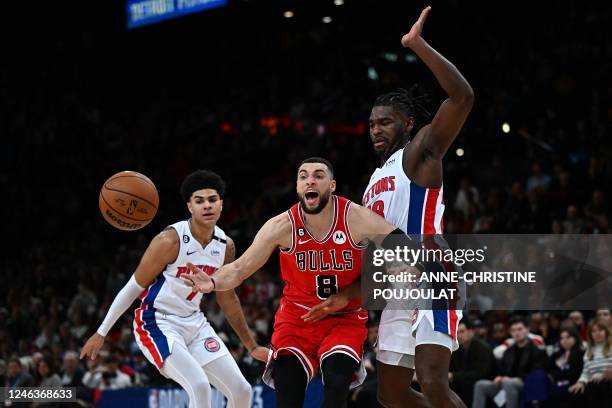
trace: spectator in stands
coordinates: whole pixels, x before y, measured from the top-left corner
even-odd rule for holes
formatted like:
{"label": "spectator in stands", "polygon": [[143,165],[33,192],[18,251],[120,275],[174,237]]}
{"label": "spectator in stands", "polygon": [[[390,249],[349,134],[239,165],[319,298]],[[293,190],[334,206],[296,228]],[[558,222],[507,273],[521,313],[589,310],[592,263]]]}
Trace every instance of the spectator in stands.
{"label": "spectator in stands", "polygon": [[527,192],[535,191],[540,192],[544,192],[548,190],[551,182],[551,177],[543,172],[540,163],[536,162],[532,164],[532,175],[528,178],[527,185]]}
{"label": "spectator in stands", "polygon": [[33,379],[31,375],[23,370],[22,364],[19,358],[13,357],[8,360],[6,379],[6,386],[11,388],[16,387],[30,387],[33,383]]}
{"label": "spectator in stands", "polygon": [[560,334],[559,346],[559,350],[548,359],[547,368],[549,378],[552,384],[549,394],[549,400],[553,401],[556,407],[564,407],[569,406],[568,395],[568,388],[577,381],[581,374],[583,367],[583,360],[584,352],[582,348],[582,342],[577,331],[572,328],[568,329],[563,329]]}
{"label": "spectator in stands", "polygon": [[612,328],[612,314],[610,309],[608,308],[601,308],[596,311],[596,319],[608,325],[608,327]]}
{"label": "spectator in stands", "polygon": [[449,372],[449,378],[450,386],[465,403],[470,406],[472,402],[473,391],[476,381],[483,379],[488,379],[493,378],[493,373],[495,364],[495,360],[490,346],[476,335],[474,326],[468,320],[464,319],[458,326],[457,337],[460,347],[451,356]]}
{"label": "spectator in stands", "polygon": [[6,382],[6,372],[7,368],[6,363],[3,359],[0,359],[0,387],[4,387]]}
{"label": "spectator in stands", "polygon": [[106,358],[105,363],[99,366],[92,371],[88,371],[84,376],[83,381],[84,385],[90,388],[99,389],[119,389],[131,386],[131,381],[129,376],[119,370],[119,362],[116,356],[111,355]]}
{"label": "spectator in stands", "polygon": [[580,335],[580,338],[584,341],[588,340],[587,339],[587,329],[584,318],[583,313],[577,310],[573,310],[569,315],[569,319],[573,322],[577,329]]}
{"label": "spectator in stands", "polygon": [[63,359],[63,362],[61,374],[61,382],[63,386],[68,387],[74,387],[81,386],[84,373],[80,366],[79,362],[78,353],[74,351],[70,350],[65,352]]}
{"label": "spectator in stands", "polygon": [[36,378],[35,385],[39,387],[52,387],[57,388],[63,385],[59,376],[55,371],[55,367],[52,359],[47,357],[43,357],[37,364],[36,369]]}
{"label": "spectator in stands", "polygon": [[609,375],[612,370],[612,335],[610,327],[604,321],[594,320],[589,323],[587,349],[584,358],[584,366],[578,381],[569,388],[569,392],[575,394],[584,394],[580,401],[584,403],[584,406],[596,406],[604,401],[612,401],[612,380]]}
{"label": "spectator in stands", "polygon": [[493,381],[489,380],[481,380],[477,381],[474,389],[473,402],[473,408],[486,408],[487,399],[495,397],[498,392],[504,389],[506,397],[506,408],[518,408],[525,377],[534,370],[543,367],[545,362],[545,352],[535,345],[528,335],[527,325],[522,317],[516,317],[511,319],[509,324],[512,337],[514,343],[504,352],[500,367],[499,374]]}

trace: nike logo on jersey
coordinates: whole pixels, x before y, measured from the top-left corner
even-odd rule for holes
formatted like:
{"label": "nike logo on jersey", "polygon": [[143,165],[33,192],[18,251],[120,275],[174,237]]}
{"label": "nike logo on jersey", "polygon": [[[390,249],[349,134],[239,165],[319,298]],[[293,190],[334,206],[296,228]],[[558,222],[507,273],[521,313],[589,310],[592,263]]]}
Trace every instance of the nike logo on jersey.
{"label": "nike logo on jersey", "polygon": [[192,252],[188,251],[187,251],[186,255],[188,256],[193,254],[197,252],[198,251],[190,251]]}
{"label": "nike logo on jersey", "polygon": [[310,239],[306,239],[308,240],[298,240],[298,244],[301,245],[306,243],[312,240]]}

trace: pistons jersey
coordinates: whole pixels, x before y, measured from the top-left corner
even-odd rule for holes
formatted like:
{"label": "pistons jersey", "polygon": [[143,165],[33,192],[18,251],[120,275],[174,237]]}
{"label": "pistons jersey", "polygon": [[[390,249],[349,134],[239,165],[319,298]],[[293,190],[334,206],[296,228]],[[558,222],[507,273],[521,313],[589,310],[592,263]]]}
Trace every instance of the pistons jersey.
{"label": "pistons jersey", "polygon": [[363,197],[362,204],[408,234],[442,234],[442,219],[444,208],[442,193],[444,188],[425,188],[416,184],[408,178],[403,169],[403,148],[392,154],[382,166],[374,171]]}
{"label": "pistons jersey", "polygon": [[[310,232],[305,224],[305,219],[300,203],[296,204],[287,211],[292,227],[292,247],[280,250],[280,262],[282,278],[285,283],[283,294],[284,301],[289,301],[300,307],[309,308],[319,303],[355,281],[360,276],[363,251],[365,246],[355,242],[350,234],[347,221],[351,205],[351,201],[339,196],[331,195],[334,216],[331,228],[321,240],[317,240]],[[352,299],[343,311],[351,311],[360,309],[361,299]]]}
{"label": "pistons jersey", "polygon": [[184,220],[168,226],[175,230],[180,240],[180,246],[178,256],[174,263],[168,265],[152,284],[144,290],[140,296],[143,305],[136,311],[145,310],[158,311],[162,313],[185,317],[194,313],[200,311],[200,302],[203,295],[198,291],[194,291],[180,279],[180,275],[190,273],[187,266],[188,261],[197,266],[210,275],[217,271],[224,263],[226,247],[226,236],[222,229],[215,226],[212,239],[204,248],[192,234],[189,220]]}

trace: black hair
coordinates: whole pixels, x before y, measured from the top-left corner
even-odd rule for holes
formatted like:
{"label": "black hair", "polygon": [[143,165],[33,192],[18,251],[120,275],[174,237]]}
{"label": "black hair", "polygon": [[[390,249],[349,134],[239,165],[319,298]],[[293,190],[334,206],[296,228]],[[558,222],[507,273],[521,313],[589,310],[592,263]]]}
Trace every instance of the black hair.
{"label": "black hair", "polygon": [[472,330],[476,327],[475,326],[469,319],[462,319],[460,322],[460,324],[463,324],[466,328],[467,329]]}
{"label": "black hair", "polygon": [[224,180],[215,172],[208,170],[196,170],[187,176],[183,181],[180,188],[180,194],[185,202],[189,202],[191,197],[194,192],[203,189],[212,189],[216,190],[220,197],[223,198],[225,193],[226,186]]}
{"label": "black hair", "polygon": [[298,168],[307,163],[320,163],[324,164],[328,167],[332,180],[334,177],[334,170],[332,165],[331,162],[324,158],[320,157],[311,157],[306,159],[305,159],[299,164]]}
{"label": "black hair", "polygon": [[520,323],[524,325],[522,326],[528,327],[527,323],[524,317],[522,316],[514,316],[509,320],[508,327],[512,327],[515,323],[516,324]]}
{"label": "black hair", "polygon": [[374,102],[374,106],[387,106],[392,107],[395,111],[400,113],[407,118],[413,118],[415,122],[415,127],[422,124],[430,118],[430,112],[425,108],[425,104],[428,100],[428,96],[424,94],[420,96],[415,96],[414,92],[417,86],[415,85],[409,91],[403,88],[399,88],[395,90],[378,96]]}

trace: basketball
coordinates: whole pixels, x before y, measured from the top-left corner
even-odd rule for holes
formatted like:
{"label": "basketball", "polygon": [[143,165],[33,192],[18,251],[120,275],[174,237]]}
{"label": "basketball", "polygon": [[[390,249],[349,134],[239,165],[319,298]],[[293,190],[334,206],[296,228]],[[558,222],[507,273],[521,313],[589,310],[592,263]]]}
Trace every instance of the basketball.
{"label": "basketball", "polygon": [[153,182],[146,176],[137,172],[129,171],[124,171],[116,174],[109,178],[104,184],[99,195],[99,207],[102,214],[106,221],[114,227],[121,230],[130,231],[138,230],[149,224],[156,214],[159,202],[159,198],[157,190]]}

